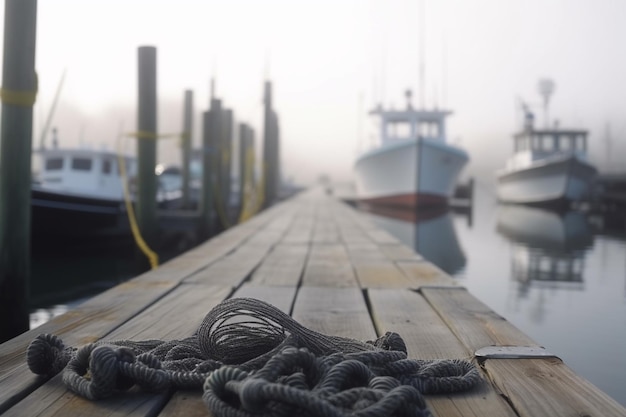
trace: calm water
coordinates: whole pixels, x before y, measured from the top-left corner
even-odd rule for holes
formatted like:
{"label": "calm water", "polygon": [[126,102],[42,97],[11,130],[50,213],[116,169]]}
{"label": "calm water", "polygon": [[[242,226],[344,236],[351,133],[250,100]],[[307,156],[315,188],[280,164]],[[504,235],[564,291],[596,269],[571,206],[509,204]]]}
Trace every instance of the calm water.
{"label": "calm water", "polygon": [[626,289],[626,236],[623,229],[619,232],[600,231],[596,222],[577,212],[558,214],[532,208],[498,205],[487,187],[476,186],[473,215],[445,214],[411,222],[371,214],[374,221],[460,281],[471,293],[551,352],[563,359],[567,365],[621,403],[626,406]]}

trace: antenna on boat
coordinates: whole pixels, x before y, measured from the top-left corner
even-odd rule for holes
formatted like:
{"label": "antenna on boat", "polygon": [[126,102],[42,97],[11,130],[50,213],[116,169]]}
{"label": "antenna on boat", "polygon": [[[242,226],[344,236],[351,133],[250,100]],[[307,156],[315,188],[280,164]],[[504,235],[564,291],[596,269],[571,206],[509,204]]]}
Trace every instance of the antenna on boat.
{"label": "antenna on boat", "polygon": [[412,97],[412,91],[411,89],[407,89],[405,92],[405,96],[407,100],[407,110],[411,110],[412,109],[412,105],[411,101]]}
{"label": "antenna on boat", "polygon": [[547,79],[540,79],[538,83],[538,89],[540,94],[543,98],[544,112],[544,122],[545,128],[549,128],[549,114],[548,110],[550,97],[555,91],[555,84],[553,80],[545,78]]}
{"label": "antenna on boat", "polygon": [[66,75],[67,70],[64,69],[55,94],[54,100],[47,118],[41,133],[39,145],[40,150],[45,148],[45,139],[47,135],[53,116],[55,112],[62,88]]}
{"label": "antenna on boat", "polygon": [[420,32],[420,43],[419,66],[420,100],[419,105],[422,110],[425,104],[425,62],[424,64],[425,56],[425,44],[424,40],[425,36],[425,0],[420,0],[419,22]]}

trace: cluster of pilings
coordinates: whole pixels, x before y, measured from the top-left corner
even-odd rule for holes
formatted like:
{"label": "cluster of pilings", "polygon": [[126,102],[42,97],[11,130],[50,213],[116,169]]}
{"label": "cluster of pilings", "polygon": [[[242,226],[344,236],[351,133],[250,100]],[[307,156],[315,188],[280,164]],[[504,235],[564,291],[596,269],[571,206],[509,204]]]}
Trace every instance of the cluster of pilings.
{"label": "cluster of pilings", "polygon": [[[32,110],[37,90],[37,78],[35,72],[36,18],[37,0],[5,0],[3,74],[1,94],[2,104],[2,118],[0,144],[0,317],[0,343],[29,329],[29,282],[30,278]],[[268,80],[265,84],[265,104],[263,158],[255,170],[254,155],[254,131],[250,125],[241,122],[235,130],[233,110],[224,108],[220,99],[211,96],[210,109],[202,113],[202,143],[199,151],[202,161],[201,189],[196,191],[198,201],[194,203],[190,168],[190,164],[196,150],[192,149],[193,125],[193,91],[184,92],[183,130],[180,135],[182,146],[182,209],[197,207],[198,238],[205,239],[236,222],[247,219],[258,209],[270,206],[279,196],[279,141],[278,118],[272,107],[271,84]],[[156,175],[158,129],[157,124],[157,55],[155,46],[138,48],[138,101],[137,124],[137,190],[135,206],[138,227],[148,245],[155,244],[159,234],[159,222],[156,197],[158,185]],[[239,175],[239,205],[234,213],[231,206],[232,170],[233,159],[238,157]],[[238,136],[238,154],[232,153],[234,136]],[[259,178],[254,179],[256,170],[260,172]]]}

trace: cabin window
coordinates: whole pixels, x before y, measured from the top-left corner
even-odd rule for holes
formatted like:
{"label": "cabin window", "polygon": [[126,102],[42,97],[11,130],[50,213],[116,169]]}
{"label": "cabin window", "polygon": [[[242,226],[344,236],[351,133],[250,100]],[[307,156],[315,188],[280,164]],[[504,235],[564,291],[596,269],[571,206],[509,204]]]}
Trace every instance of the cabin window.
{"label": "cabin window", "polygon": [[90,171],[92,167],[92,160],[89,158],[73,158],[72,161],[72,165],[71,165],[73,170],[84,171]]}
{"label": "cabin window", "polygon": [[553,151],[554,149],[554,141],[552,136],[546,136],[542,137],[542,150],[545,151]]}
{"label": "cabin window", "polygon": [[105,174],[110,174],[112,171],[112,161],[108,159],[104,159],[102,165],[102,173]]}
{"label": "cabin window", "polygon": [[63,168],[63,158],[47,158],[45,164],[45,170],[48,171],[62,170]]}
{"label": "cabin window", "polygon": [[563,151],[570,151],[574,149],[575,149],[576,142],[576,138],[567,136],[568,137],[561,137],[560,140],[559,145],[559,149]]}
{"label": "cabin window", "polygon": [[411,134],[411,127],[409,123],[403,122],[394,122],[396,123],[391,123],[386,126],[387,129],[386,132],[387,137],[395,139],[400,139],[409,138]]}
{"label": "cabin window", "polygon": [[536,135],[533,135],[531,139],[532,143],[532,149],[535,150],[540,150],[541,148],[541,144],[540,137]]}

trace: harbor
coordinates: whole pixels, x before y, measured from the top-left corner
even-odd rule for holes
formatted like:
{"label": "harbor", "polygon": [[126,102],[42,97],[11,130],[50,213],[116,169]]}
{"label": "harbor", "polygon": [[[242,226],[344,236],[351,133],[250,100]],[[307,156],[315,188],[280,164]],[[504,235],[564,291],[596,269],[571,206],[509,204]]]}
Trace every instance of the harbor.
{"label": "harbor", "polygon": [[[60,23],[67,20],[65,0],[54,9],[36,0],[6,0],[4,9],[0,149],[0,356],[0,415],[255,416],[384,416],[555,415],[626,416],[624,321],[626,292],[626,166],[618,156],[626,145],[619,103],[626,95],[589,83],[599,67],[583,65],[575,83],[570,74],[572,51],[555,48],[580,33],[545,28],[535,33],[514,25],[522,16],[507,15],[518,6],[498,6],[479,15],[464,7],[424,0],[337,5],[331,17],[326,6],[302,3],[307,12],[284,4],[245,4],[248,15],[236,32],[231,24],[242,10],[231,5],[190,3],[176,8],[154,3],[153,16],[187,16],[177,33],[141,23],[142,31],[120,30],[121,37],[104,35],[101,18],[114,11],[118,27],[144,13],[139,4],[120,9],[96,2],[86,9],[85,36],[68,50]],[[571,9],[566,15],[595,25],[624,6]],[[489,13],[513,24],[498,29],[503,36],[489,40],[457,18],[461,13],[493,28],[500,24]],[[524,34],[519,54],[508,58],[505,38]],[[482,65],[487,50],[503,59],[493,68]],[[438,30],[445,30],[439,57],[432,47]],[[555,35],[554,44],[538,42],[542,33]],[[313,30],[316,15],[327,30]],[[102,61],[118,64],[102,73]],[[547,6],[545,16],[557,15]]]}
{"label": "harbor", "polygon": [[[2,407],[6,415],[45,415],[49,413],[101,415],[113,407],[121,413],[132,415],[204,414],[200,393],[181,391],[173,395],[135,392],[122,393],[111,399],[88,401],[68,392],[59,375],[48,380],[29,373],[25,361],[25,348],[40,333],[55,333],[69,346],[77,346],[88,341],[130,339],[138,341],[156,338],[174,340],[191,335],[210,309],[226,298],[251,297],[267,301],[288,312],[301,324],[320,332],[368,341],[388,331],[395,331],[405,339],[411,357],[425,359],[444,358],[473,359],[484,373],[479,387],[465,393],[425,398],[434,415],[467,415],[471,413],[505,415],[532,415],[585,413],[589,415],[624,415],[625,409],[585,380],[576,375],[560,360],[484,305],[442,271],[388,234],[375,227],[359,213],[321,192],[313,190],[269,209],[240,226],[230,229],[154,271],[142,275],[102,294],[3,345]],[[481,358],[478,351],[489,346],[534,346],[536,350],[529,358]]]}

